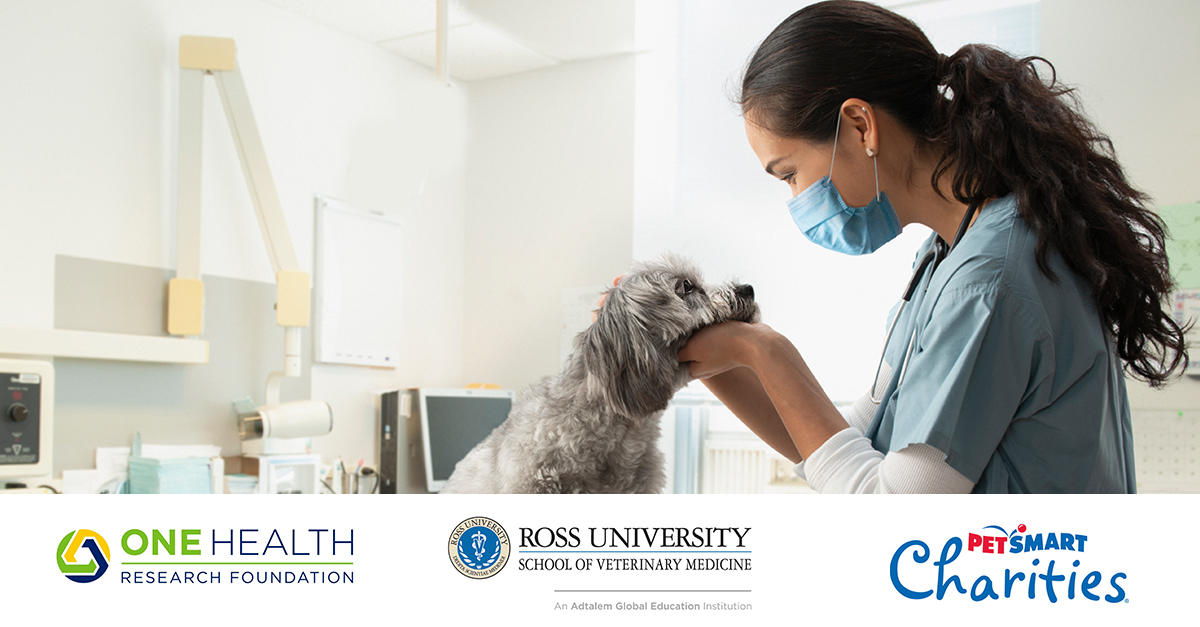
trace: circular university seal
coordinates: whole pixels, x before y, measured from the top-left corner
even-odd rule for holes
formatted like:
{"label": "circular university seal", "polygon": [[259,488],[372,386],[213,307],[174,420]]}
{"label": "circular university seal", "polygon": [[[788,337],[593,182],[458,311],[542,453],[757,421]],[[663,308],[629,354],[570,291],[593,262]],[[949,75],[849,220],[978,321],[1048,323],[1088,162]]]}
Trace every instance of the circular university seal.
{"label": "circular university seal", "polygon": [[467,519],[458,524],[450,535],[448,549],[450,561],[461,574],[473,579],[486,579],[498,573],[507,562],[510,552],[510,543],[508,535],[502,526],[492,519],[480,516]]}

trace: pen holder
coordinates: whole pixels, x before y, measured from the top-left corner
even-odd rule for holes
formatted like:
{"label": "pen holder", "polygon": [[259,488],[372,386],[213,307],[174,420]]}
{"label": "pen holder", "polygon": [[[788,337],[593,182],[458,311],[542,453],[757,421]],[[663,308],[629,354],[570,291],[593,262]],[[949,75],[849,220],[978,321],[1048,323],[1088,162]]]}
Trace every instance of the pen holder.
{"label": "pen holder", "polygon": [[357,489],[356,493],[363,494],[373,494],[376,488],[379,478],[378,474],[374,473],[370,468],[364,468],[362,473],[357,478]]}

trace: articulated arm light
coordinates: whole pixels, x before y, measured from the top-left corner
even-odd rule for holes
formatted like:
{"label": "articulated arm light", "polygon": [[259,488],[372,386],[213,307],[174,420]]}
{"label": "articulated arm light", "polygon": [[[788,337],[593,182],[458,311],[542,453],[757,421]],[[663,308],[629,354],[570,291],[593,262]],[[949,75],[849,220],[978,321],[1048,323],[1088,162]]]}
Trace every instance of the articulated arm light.
{"label": "articulated arm light", "polygon": [[182,35],[179,45],[180,91],[178,222],[178,259],[176,276],[168,285],[168,332],[173,335],[201,335],[203,330],[203,286],[200,279],[201,149],[204,77],[211,74],[216,81],[267,252],[277,277],[276,322],[285,328],[285,365],[283,373],[273,373],[268,380],[267,404],[278,404],[278,379],[287,376],[298,376],[300,372],[300,329],[309,325],[310,316],[309,275],[300,269],[243,80],[236,62],[236,46],[233,39]]}

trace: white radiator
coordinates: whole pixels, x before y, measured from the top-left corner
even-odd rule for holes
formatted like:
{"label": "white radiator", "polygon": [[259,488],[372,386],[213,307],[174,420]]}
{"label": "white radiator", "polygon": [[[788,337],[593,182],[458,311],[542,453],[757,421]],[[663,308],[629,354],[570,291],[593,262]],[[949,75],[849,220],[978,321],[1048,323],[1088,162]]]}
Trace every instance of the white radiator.
{"label": "white radiator", "polygon": [[792,470],[793,464],[752,434],[726,433],[713,432],[704,440],[701,467],[700,493],[757,493],[780,492],[812,492],[804,482],[794,477]]}

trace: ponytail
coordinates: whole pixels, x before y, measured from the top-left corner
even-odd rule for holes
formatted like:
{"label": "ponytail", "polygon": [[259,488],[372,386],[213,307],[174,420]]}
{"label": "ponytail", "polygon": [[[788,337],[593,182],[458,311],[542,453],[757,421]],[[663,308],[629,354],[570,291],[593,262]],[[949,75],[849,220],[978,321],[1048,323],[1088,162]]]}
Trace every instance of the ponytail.
{"label": "ponytail", "polygon": [[[856,96],[893,114],[916,136],[921,148],[939,157],[929,182],[941,196],[940,179],[954,167],[950,188],[956,201],[969,204],[1014,193],[1020,216],[1037,236],[1036,260],[1042,273],[1056,281],[1048,260],[1053,250],[1090,285],[1101,320],[1114,337],[1117,351],[1131,374],[1157,388],[1187,363],[1186,330],[1173,319],[1167,301],[1173,288],[1165,249],[1166,229],[1162,220],[1146,206],[1149,196],[1131,186],[1115,156],[1111,141],[1080,113],[1075,91],[1058,83],[1052,64],[1042,57],[1016,58],[994,47],[970,43],[949,56],[939,54],[918,27],[908,19],[870,3],[844,0],[813,4],[789,16],[760,45],[745,70],[740,101],[744,113],[754,112],[755,121],[779,136],[831,142],[841,102]],[[1048,83],[1038,75],[1036,61],[1044,62],[1051,72]]]}
{"label": "ponytail", "polygon": [[[930,181],[937,190],[939,178],[952,166],[958,166],[951,189],[959,202],[971,202],[1014,192],[1020,216],[1037,236],[1036,260],[1043,273],[1055,280],[1047,260],[1051,250],[1057,250],[1068,266],[1090,284],[1100,316],[1115,337],[1118,353],[1135,376],[1157,387],[1186,362],[1184,331],[1172,316],[1166,303],[1174,284],[1170,275],[1165,245],[1166,231],[1163,220],[1147,207],[1148,196],[1131,185],[1117,160],[1111,141],[1080,113],[1075,90],[1059,85],[1052,63],[1041,57],[1016,58],[991,46],[968,44],[946,59],[944,83],[949,97],[935,98],[935,124],[925,141],[944,150]],[[1034,61],[1044,62],[1051,72],[1048,84],[1040,78]]]}

